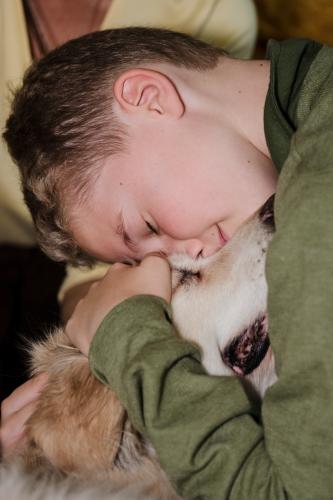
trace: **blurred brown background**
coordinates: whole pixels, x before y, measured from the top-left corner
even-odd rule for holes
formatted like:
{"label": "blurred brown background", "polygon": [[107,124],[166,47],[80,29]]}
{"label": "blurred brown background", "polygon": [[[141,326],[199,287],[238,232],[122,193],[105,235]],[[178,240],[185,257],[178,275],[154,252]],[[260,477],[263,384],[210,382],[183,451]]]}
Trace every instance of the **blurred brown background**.
{"label": "blurred brown background", "polygon": [[326,44],[333,45],[333,0],[254,0],[258,10],[259,34],[256,56],[261,57],[265,51],[265,47],[268,39],[273,38],[280,40],[293,37],[306,38],[310,38]]}

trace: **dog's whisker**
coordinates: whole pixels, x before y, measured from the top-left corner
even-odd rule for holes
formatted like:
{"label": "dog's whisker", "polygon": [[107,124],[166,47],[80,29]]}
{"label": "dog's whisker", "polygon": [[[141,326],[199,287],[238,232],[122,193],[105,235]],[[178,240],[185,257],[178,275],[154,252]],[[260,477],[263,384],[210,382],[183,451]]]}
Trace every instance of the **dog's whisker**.
{"label": "dog's whisker", "polygon": [[80,352],[78,348],[74,346],[70,345],[60,344],[58,344],[58,348],[59,346],[60,348],[74,351]]}

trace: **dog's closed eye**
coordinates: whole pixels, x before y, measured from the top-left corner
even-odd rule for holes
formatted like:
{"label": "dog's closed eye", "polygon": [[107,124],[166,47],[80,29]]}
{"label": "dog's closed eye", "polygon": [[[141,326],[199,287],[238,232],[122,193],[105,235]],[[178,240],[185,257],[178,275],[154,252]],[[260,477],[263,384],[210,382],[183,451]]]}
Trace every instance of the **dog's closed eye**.
{"label": "dog's closed eye", "polygon": [[177,288],[185,286],[185,288],[188,286],[201,280],[201,273],[200,271],[196,272],[194,272],[188,269],[174,269],[173,272],[174,273],[173,278],[173,291],[174,293]]}
{"label": "dog's closed eye", "polygon": [[189,270],[181,270],[179,271],[180,275],[180,279],[179,281],[181,285],[182,285],[189,282],[193,280],[195,280],[197,281],[201,279],[201,274],[198,270],[198,272],[193,272]]}

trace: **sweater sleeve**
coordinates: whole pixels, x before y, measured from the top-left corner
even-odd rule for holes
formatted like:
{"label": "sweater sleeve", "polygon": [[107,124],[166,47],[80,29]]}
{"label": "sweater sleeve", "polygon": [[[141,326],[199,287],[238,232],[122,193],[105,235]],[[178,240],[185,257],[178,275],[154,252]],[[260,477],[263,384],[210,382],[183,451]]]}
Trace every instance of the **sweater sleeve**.
{"label": "sweater sleeve", "polygon": [[207,375],[200,363],[200,355],[195,347],[179,338],[172,324],[169,306],[160,298],[148,296],[135,296],[121,303],[104,319],[93,341],[90,351],[90,364],[94,373],[103,383],[110,384],[123,402],[135,427],[150,439],[158,454],[161,463],[178,492],[185,498],[223,499],[227,498],[264,500],[285,498],[284,486],[273,465],[265,446],[264,431],[257,408],[251,405],[238,379],[231,377],[215,377]]}

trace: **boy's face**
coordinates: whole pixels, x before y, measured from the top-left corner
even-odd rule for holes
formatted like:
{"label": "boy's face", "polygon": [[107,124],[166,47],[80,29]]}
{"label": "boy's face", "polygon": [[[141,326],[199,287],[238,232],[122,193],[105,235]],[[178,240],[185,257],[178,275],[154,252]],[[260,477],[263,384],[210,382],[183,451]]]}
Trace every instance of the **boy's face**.
{"label": "boy's face", "polygon": [[93,187],[87,203],[78,210],[72,227],[74,235],[80,246],[93,256],[105,261],[125,261],[130,259],[141,260],[147,253],[161,251],[167,254],[184,252],[195,258],[201,256],[206,257],[218,251],[235,232],[239,226],[261,206],[276,189],[277,174],[273,164],[250,143],[230,127],[216,126],[212,120],[204,120],[194,114],[185,121],[166,118],[162,121],[143,120],[132,129],[127,153],[108,159],[101,170],[101,174]]}

